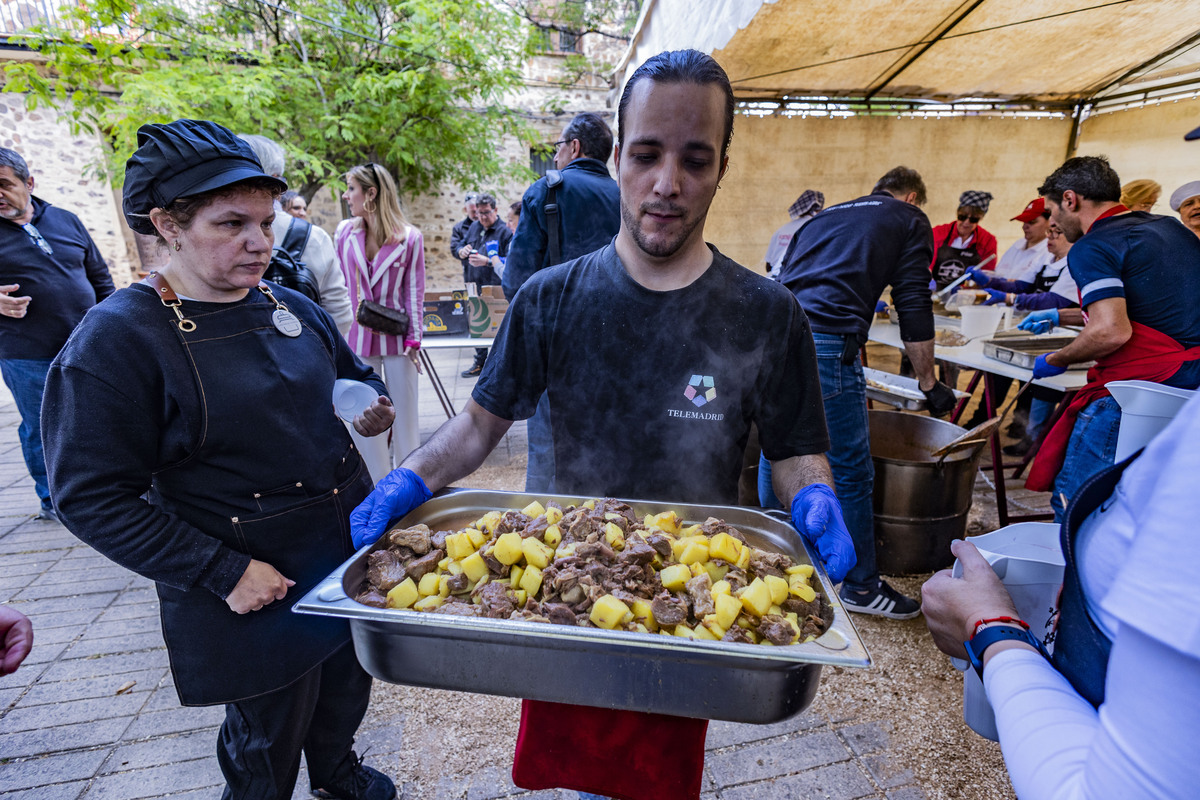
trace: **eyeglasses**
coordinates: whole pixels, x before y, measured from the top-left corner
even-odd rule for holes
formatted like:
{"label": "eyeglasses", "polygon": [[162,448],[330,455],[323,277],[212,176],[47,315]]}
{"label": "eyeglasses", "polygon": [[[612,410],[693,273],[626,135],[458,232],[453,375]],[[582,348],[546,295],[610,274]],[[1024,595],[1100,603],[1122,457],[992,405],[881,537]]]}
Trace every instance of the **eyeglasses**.
{"label": "eyeglasses", "polygon": [[568,143],[573,140],[567,139],[564,139],[553,142],[552,145],[556,149],[564,144]]}
{"label": "eyeglasses", "polygon": [[981,216],[970,215],[966,214],[958,214],[957,218],[959,222],[964,222],[969,221],[976,224],[980,222],[982,218]]}
{"label": "eyeglasses", "polygon": [[53,248],[32,223],[27,223],[21,226],[32,240],[41,250],[45,255],[49,256],[53,254]]}

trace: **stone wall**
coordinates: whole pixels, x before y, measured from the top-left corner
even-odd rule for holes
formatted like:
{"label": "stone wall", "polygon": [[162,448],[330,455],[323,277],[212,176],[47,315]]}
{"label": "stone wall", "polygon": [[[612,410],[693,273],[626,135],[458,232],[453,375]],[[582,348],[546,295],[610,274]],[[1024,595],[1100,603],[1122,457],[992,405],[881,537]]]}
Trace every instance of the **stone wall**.
{"label": "stone wall", "polygon": [[108,264],[117,288],[128,285],[134,278],[133,265],[138,261],[131,255],[132,239],[119,211],[118,197],[104,179],[97,176],[91,166],[103,158],[99,138],[83,134],[75,136],[53,108],[26,109],[24,94],[0,93],[0,145],[17,151],[25,158],[35,182],[34,194],[47,202],[76,214],[85,225]]}

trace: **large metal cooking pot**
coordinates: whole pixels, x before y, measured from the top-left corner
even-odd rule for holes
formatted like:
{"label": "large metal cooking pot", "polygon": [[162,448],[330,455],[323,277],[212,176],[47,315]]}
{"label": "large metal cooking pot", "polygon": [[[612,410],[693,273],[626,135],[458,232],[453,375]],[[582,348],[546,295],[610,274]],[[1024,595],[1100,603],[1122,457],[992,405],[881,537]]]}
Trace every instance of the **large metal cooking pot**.
{"label": "large metal cooking pot", "polygon": [[940,460],[931,455],[932,451],[960,436],[966,430],[951,423],[925,416],[892,411],[869,411],[871,453],[875,469],[874,497],[874,524],[878,570],[886,575],[928,572],[950,566],[955,561],[949,549],[950,542],[964,535],[982,447],[952,453]]}

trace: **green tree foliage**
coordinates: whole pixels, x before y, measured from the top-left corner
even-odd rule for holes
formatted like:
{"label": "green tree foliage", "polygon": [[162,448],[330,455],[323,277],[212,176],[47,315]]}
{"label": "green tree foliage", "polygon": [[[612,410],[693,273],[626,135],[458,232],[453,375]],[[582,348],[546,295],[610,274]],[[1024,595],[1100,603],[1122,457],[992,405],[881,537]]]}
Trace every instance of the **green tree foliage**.
{"label": "green tree foliage", "polygon": [[506,8],[486,0],[95,0],[73,7],[60,27],[35,29],[31,44],[49,59],[49,70],[29,62],[10,62],[5,68],[8,91],[28,93],[30,105],[54,102],[77,129],[102,133],[112,145],[107,171],[114,182],[120,182],[140,125],[185,117],[211,119],[239,132],[264,134],[289,150],[288,181],[310,199],[317,187],[337,179],[350,166],[370,160],[388,165],[406,194],[420,193],[443,181],[474,186],[524,168],[507,164],[500,154],[500,138],[505,132],[531,142],[534,134],[518,112],[504,106],[504,97],[520,87],[528,40],[526,23]]}

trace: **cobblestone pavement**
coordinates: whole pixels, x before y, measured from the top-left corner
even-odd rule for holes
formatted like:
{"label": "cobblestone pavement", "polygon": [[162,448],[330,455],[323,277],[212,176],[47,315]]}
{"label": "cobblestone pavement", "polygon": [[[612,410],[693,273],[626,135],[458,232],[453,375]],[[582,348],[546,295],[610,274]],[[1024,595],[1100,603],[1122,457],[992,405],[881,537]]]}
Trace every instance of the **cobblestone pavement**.
{"label": "cobblestone pavement", "polygon": [[[0,679],[0,796],[14,800],[134,800],[138,798],[216,798],[223,784],[215,755],[216,729],[223,717],[222,708],[183,708],[178,705],[159,628],[157,601],[151,582],[114,565],[74,538],[59,524],[33,519],[39,505],[21,457],[17,436],[19,418],[10,398],[0,399],[0,598],[33,619],[36,646],[17,673]],[[828,719],[809,713],[770,727],[716,722],[710,726],[703,798],[707,800],[784,800],[790,798],[872,798],[878,800],[920,800],[925,797],[910,772],[894,769],[889,753],[896,745],[880,725]],[[513,786],[506,772],[488,768],[462,782],[443,781],[434,786],[415,786],[394,775],[403,798],[469,798],[475,800],[505,797],[574,800],[575,791],[524,792]],[[371,748],[371,763],[385,764],[406,740],[403,721],[368,712],[357,749]],[[457,375],[471,361],[472,351],[433,350],[433,361],[460,409],[474,383]],[[423,381],[421,427],[426,438],[445,418],[427,381]],[[525,452],[524,425],[515,425],[490,461],[501,464]],[[294,798],[307,797],[307,778],[302,773]]]}

